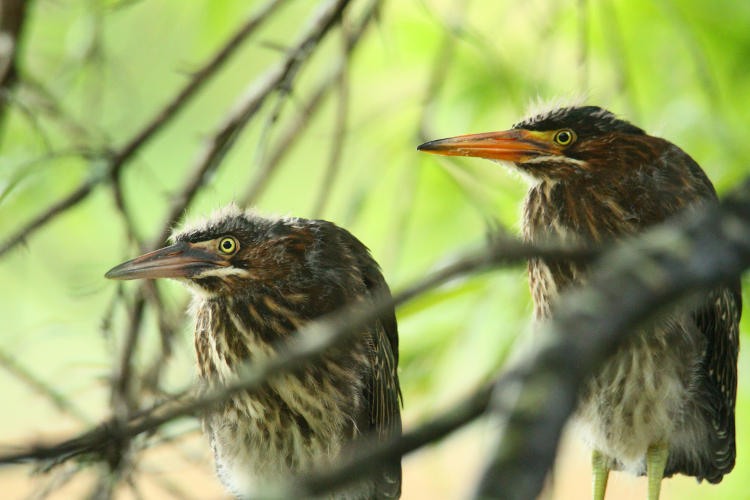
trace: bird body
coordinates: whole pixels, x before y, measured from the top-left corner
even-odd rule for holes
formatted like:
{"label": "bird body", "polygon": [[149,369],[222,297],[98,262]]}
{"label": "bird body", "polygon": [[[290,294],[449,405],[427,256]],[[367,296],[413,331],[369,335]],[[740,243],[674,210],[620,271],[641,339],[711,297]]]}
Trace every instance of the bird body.
{"label": "bird body", "polygon": [[[583,387],[574,420],[593,451],[595,499],[603,499],[608,470],[621,469],[649,476],[649,499],[658,498],[660,479],[678,472],[716,483],[733,468],[735,456],[734,419],[739,322],[741,299],[738,280],[713,290],[692,307],[678,307],[633,335]],[[522,235],[528,243],[605,244],[638,234],[653,225],[716,201],[715,189],[695,161],[674,144],[655,137],[595,106],[572,106],[540,113],[515,125],[510,131],[456,137],[423,144],[420,149],[438,154],[474,156],[509,162],[533,180],[523,205]],[[533,258],[527,263],[536,319],[543,320],[554,316],[557,299],[566,288],[585,284],[590,266],[576,262]]]}
{"label": "bird body", "polygon": [[[109,273],[118,278],[166,276],[181,280],[195,292],[191,308],[196,321],[194,342],[200,379],[206,389],[230,382],[244,365],[272,359],[298,339],[295,332],[308,322],[354,303],[369,304],[389,294],[387,285],[366,247],[348,232],[329,222],[296,218],[265,219],[231,206],[207,220],[188,226],[173,235],[174,245],[122,264]],[[328,350],[317,362],[272,378],[260,391],[240,391],[210,410],[201,418],[215,457],[217,473],[228,490],[240,497],[249,496],[270,482],[331,465],[344,456],[361,437],[389,438],[400,433],[400,391],[397,374],[398,342],[395,316],[392,310],[343,345]],[[363,499],[399,497],[402,471],[399,462],[386,464],[374,477],[337,493],[330,498]]]}
{"label": "bird body", "polygon": [[[669,456],[664,476],[681,473],[716,482],[732,467],[734,460],[733,419],[720,413],[733,410],[734,384],[724,392],[732,407],[718,407],[720,416],[707,407],[704,392],[721,392],[722,382],[706,380],[711,360],[707,357],[709,337],[697,324],[693,313],[678,309],[656,324],[637,333],[590,383],[581,398],[575,420],[588,444],[612,460],[610,468],[627,470],[638,475],[646,473],[646,453],[650,443],[669,442]],[[530,243],[558,241],[601,244],[635,234],[682,211],[715,201],[716,197],[709,180],[687,155],[670,143],[658,141],[663,150],[654,152],[655,161],[644,160],[633,173],[638,195],[633,197],[634,190],[617,182],[592,182],[585,177],[571,180],[546,179],[531,187],[525,200],[523,214],[523,237]],[[558,296],[567,288],[586,283],[587,266],[570,262],[548,262],[533,258],[528,265],[529,281],[535,305],[535,316],[541,320],[549,318]],[[736,365],[737,333],[739,295],[733,296],[729,289],[723,288],[712,292],[703,307],[734,347],[726,353],[727,358],[713,362],[726,368]],[[709,431],[718,417],[726,427],[732,419],[732,426],[715,435]],[[697,450],[716,450],[707,455]],[[686,174],[693,177],[687,181],[680,180]],[[684,181],[691,189],[681,188]],[[609,186],[604,192],[601,184]]]}

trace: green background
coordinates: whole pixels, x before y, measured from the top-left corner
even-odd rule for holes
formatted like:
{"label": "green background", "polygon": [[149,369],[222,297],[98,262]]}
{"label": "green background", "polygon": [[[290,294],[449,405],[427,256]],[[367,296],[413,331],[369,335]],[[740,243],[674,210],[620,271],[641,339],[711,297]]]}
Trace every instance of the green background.
{"label": "green background", "polygon": [[[525,181],[496,164],[479,160],[450,161],[415,151],[422,140],[509,128],[533,101],[581,96],[684,148],[705,170],[721,195],[750,172],[750,2],[681,0],[523,1],[390,0],[366,34],[349,63],[346,135],[338,172],[322,216],[347,228],[369,246],[395,291],[484,243],[488,228],[499,224],[516,233]],[[31,4],[19,66],[21,77],[9,107],[0,148],[0,241],[104,167],[103,161],[89,158],[85,150],[120,146],[148,121],[260,3],[235,0],[37,0]],[[120,288],[102,277],[107,269],[140,251],[129,241],[109,187],[101,184],[89,198],[31,235],[26,243],[0,258],[0,350],[80,407],[92,422],[109,415],[107,382],[125,330],[125,309],[119,301],[109,324],[101,323]],[[515,342],[529,339],[531,305],[523,265],[453,281],[398,309],[406,426],[413,426],[470,391],[500,367]],[[149,241],[159,232],[172,197],[183,185],[205,142],[246,87],[276,61],[306,23],[318,2],[291,0],[258,31],[183,111],[126,165],[123,175],[124,196],[139,237]],[[192,215],[205,214],[245,195],[267,150],[296,119],[307,96],[341,59],[341,33],[334,29],[299,74],[289,97],[274,95],[256,115],[187,211]],[[260,213],[311,216],[329,159],[341,101],[335,87],[298,141],[293,144],[255,206]],[[449,498],[469,492],[491,431],[480,424],[405,461],[405,498]],[[0,369],[2,445],[66,436],[81,427],[9,371]],[[750,383],[747,353],[740,353],[737,418],[737,467],[719,486],[700,485],[689,479],[666,481],[663,499],[750,498]],[[590,478],[583,444],[570,438],[556,489],[547,498],[576,498],[576,485],[587,493]],[[195,378],[190,321],[184,325],[167,368],[167,388],[179,389]],[[146,366],[159,350],[155,316],[149,311],[137,366]],[[24,478],[29,468],[0,469],[0,476],[19,498],[42,478]],[[159,284],[176,316],[188,294],[177,283]],[[642,482],[612,482],[609,499],[641,495]],[[366,3],[354,0],[346,19],[353,25]],[[276,123],[270,119],[277,104],[282,110]],[[741,331],[748,332],[747,314]]]}

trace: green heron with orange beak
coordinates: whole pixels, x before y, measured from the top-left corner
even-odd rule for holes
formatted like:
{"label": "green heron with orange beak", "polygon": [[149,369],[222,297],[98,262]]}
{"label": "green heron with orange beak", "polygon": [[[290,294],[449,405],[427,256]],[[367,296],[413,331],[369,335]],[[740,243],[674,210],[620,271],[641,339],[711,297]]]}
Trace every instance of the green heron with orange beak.
{"label": "green heron with orange beak", "polygon": [[[648,477],[648,500],[658,500],[662,478],[680,473],[718,484],[735,463],[735,410],[741,293],[739,278],[706,293],[696,305],[677,307],[633,335],[582,388],[574,420],[593,451],[593,498],[603,500],[610,470],[625,470]],[[717,201],[716,193],[705,173],[690,156],[671,142],[654,136],[596,106],[569,106],[536,114],[505,131],[460,136],[423,143],[418,150],[439,155],[479,157],[503,162],[532,180],[524,202],[522,229],[524,240],[533,244],[552,240],[575,244],[602,244],[633,235],[674,216]],[[527,265],[536,319],[554,317],[558,296],[568,288],[585,282],[589,269],[581,263],[532,258]]]}
{"label": "green heron with orange beak", "polygon": [[[179,280],[195,293],[191,310],[195,317],[195,347],[200,378],[207,387],[225,384],[233,379],[245,364],[259,362],[278,355],[299,337],[298,330],[308,322],[354,304],[367,306],[391,296],[387,284],[367,248],[349,232],[327,221],[296,218],[264,218],[231,205],[209,218],[187,226],[173,235],[173,244],[130,260],[110,270],[105,277],[118,280],[168,278]],[[397,324],[392,308],[342,346],[330,349],[316,362],[270,379],[262,390],[237,393],[201,417],[214,454],[218,475],[229,491],[243,499],[257,494],[264,483],[284,480],[288,475],[305,473],[337,462],[365,437],[380,440],[393,438],[401,433]],[[401,489],[401,468],[399,459],[380,464],[373,475],[325,498],[360,500],[399,498]]]}

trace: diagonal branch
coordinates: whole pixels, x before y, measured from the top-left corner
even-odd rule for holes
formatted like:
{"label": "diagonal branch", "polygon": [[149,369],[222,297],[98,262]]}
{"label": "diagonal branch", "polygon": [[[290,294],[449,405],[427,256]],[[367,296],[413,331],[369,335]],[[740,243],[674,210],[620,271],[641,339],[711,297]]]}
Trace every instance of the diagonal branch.
{"label": "diagonal branch", "polygon": [[340,164],[347,133],[347,123],[349,111],[349,104],[350,94],[349,89],[348,62],[350,51],[345,37],[344,53],[338,80],[338,95],[334,129],[328,161],[318,194],[311,213],[311,218],[320,218],[332,191],[334,182],[339,171]]}
{"label": "diagonal branch", "polygon": [[32,2],[25,0],[4,0],[0,5],[0,139],[1,136],[11,90],[17,81],[17,62],[21,35],[26,18],[27,6]]}
{"label": "diagonal branch", "polygon": [[[536,497],[554,457],[562,426],[572,410],[580,383],[625,340],[628,331],[674,302],[733,278],[750,265],[750,183],[750,179],[720,204],[692,218],[661,226],[600,256],[589,286],[566,296],[556,319],[545,325],[537,352],[496,384],[492,407],[496,413],[510,412],[504,435],[513,439],[503,439],[488,467],[478,493],[479,497],[531,499]],[[204,410],[240,391],[257,391],[269,378],[315,360],[324,352],[388,309],[411,299],[431,288],[466,274],[532,257],[589,261],[600,254],[599,250],[531,246],[502,235],[491,240],[487,248],[470,254],[422,280],[390,299],[365,309],[351,307],[303,327],[297,336],[299,342],[278,357],[262,365],[247,365],[233,381],[206,394],[141,412],[123,426],[112,420],[80,436],[55,445],[34,447],[0,457],[0,463],[48,459],[63,460],[85,453],[104,454],[117,442],[155,428],[177,418]],[[434,432],[436,437],[477,416],[480,410],[475,406],[464,413],[450,417]],[[381,450],[377,453],[401,453],[413,449],[420,442],[394,442],[394,450]]]}
{"label": "diagonal branch", "polygon": [[195,196],[198,190],[207,180],[220,163],[246,124],[255,114],[271,93],[283,85],[289,86],[300,66],[339,19],[349,0],[329,0],[324,8],[320,9],[309,28],[281,62],[272,68],[249,88],[246,93],[229,113],[198,159],[188,180],[179,194],[173,198],[168,214],[160,232],[155,241],[154,246],[159,246],[166,240],[171,229]]}
{"label": "diagonal branch", "polygon": [[90,424],[91,420],[72,402],[54,388],[39,378],[25,367],[18,362],[14,357],[0,349],[0,366],[1,366],[20,380],[24,382],[37,392],[44,395],[59,411],[69,414],[84,424]]}
{"label": "diagonal branch", "polygon": [[404,303],[435,287],[461,276],[498,266],[521,262],[531,257],[589,261],[601,252],[595,249],[563,248],[552,246],[532,246],[508,237],[498,236],[480,251],[475,251],[421,280],[390,299],[381,301],[366,309],[357,304],[305,325],[295,336],[299,340],[289,351],[265,363],[247,364],[237,371],[241,374],[225,386],[216,388],[198,397],[190,397],[185,393],[177,395],[171,403],[157,405],[152,409],[133,414],[128,422],[124,424],[112,419],[81,435],[57,444],[37,446],[0,456],[0,464],[17,463],[32,460],[48,460],[63,461],[85,453],[97,453],[106,457],[113,446],[141,433],[155,429],[170,421],[205,410],[241,391],[257,391],[270,378],[315,360],[330,347],[344,342],[360,328],[394,307]]}
{"label": "diagonal branch", "polygon": [[282,132],[273,149],[258,167],[255,175],[246,193],[238,202],[243,208],[255,204],[267,186],[283,159],[307,127],[328,93],[340,79],[342,74],[345,70],[347,64],[367,27],[376,16],[382,0],[372,0],[362,17],[357,28],[348,33],[345,45],[345,54],[338,65],[316,88],[310,95],[301,109],[296,119]]}
{"label": "diagonal branch", "polygon": [[254,31],[279,7],[283,4],[285,0],[270,0],[257,12],[250,17],[246,22],[225,44],[213,57],[209,62],[196,72],[186,86],[181,89],[165,107],[123,147],[118,152],[113,159],[112,176],[118,176],[124,163],[165,125],[172,119],[208,80],[229,58]]}
{"label": "diagonal branch", "polygon": [[[0,257],[21,243],[33,233],[66,210],[85,200],[95,187],[101,183],[119,176],[123,167],[141,147],[157,134],[196,94],[203,86],[224,64],[237,49],[284,1],[280,0],[271,0],[249,18],[243,26],[215,54],[167,104],[155,114],[153,118],[118,150],[111,155],[105,172],[94,175],[62,199],[52,204],[0,244]],[[21,4],[27,3],[21,0]]]}

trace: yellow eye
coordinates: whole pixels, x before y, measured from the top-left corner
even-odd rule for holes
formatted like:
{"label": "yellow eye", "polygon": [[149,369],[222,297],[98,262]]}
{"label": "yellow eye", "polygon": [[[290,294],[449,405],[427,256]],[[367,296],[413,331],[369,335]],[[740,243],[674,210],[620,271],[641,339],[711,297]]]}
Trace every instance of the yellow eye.
{"label": "yellow eye", "polygon": [[562,129],[556,133],[554,137],[554,141],[558,144],[562,146],[566,146],[574,142],[576,137],[574,132],[569,129]]}
{"label": "yellow eye", "polygon": [[220,239],[218,245],[219,251],[224,254],[230,255],[236,252],[239,246],[237,240],[233,237],[228,236]]}

